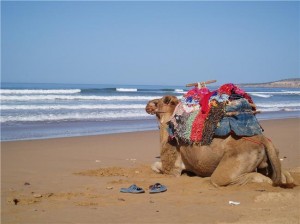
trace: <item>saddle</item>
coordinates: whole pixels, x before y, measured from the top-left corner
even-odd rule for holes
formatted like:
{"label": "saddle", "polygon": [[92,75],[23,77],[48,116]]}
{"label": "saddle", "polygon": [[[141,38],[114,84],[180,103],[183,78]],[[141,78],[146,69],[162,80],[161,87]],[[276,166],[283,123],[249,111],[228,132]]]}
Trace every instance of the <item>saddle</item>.
{"label": "saddle", "polygon": [[195,87],[184,94],[176,108],[168,124],[168,131],[171,138],[175,138],[185,143],[190,144],[194,143],[204,145],[209,145],[215,136],[226,136],[232,133],[238,136],[250,136],[262,134],[263,130],[260,125],[255,115],[257,113],[255,104],[249,94],[232,83],[229,83],[221,86],[218,90],[210,91],[206,86]]}

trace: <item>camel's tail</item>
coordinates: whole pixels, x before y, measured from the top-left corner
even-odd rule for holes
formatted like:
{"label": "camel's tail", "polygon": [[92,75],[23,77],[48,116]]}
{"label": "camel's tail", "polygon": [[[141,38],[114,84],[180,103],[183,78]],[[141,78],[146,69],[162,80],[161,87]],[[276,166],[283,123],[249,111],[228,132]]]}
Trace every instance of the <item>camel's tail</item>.
{"label": "camel's tail", "polygon": [[268,157],[272,168],[272,174],[271,178],[274,186],[280,186],[282,185],[281,178],[281,163],[279,159],[277,151],[275,147],[271,141],[268,138],[264,137],[262,139],[262,143],[263,143],[267,152]]}

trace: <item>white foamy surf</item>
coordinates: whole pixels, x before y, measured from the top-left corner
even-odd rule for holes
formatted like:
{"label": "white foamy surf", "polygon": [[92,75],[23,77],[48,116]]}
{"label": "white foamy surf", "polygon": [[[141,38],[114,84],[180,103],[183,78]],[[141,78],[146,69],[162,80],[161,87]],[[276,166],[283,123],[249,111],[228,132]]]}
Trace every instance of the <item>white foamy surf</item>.
{"label": "white foamy surf", "polygon": [[[58,89],[56,85],[47,84],[47,87],[41,85],[33,84],[34,88],[24,84],[20,86],[14,87],[10,85],[6,88],[4,84],[0,90],[1,106],[1,117],[0,121],[2,128],[1,140],[34,138],[37,136],[50,136],[59,133],[64,136],[76,129],[76,134],[85,133],[89,133],[89,127],[93,126],[94,133],[112,133],[127,130],[133,131],[137,130],[156,129],[157,127],[154,116],[148,115],[145,111],[145,107],[148,101],[166,95],[174,95],[180,98],[191,88],[185,88],[181,86],[172,87],[166,86],[126,86],[78,85],[74,88],[70,88],[69,85],[59,85]],[[245,89],[254,100],[258,110],[262,111],[263,118],[273,117],[277,114],[280,117],[299,116],[300,106],[300,92],[298,89],[254,88],[249,88]],[[118,127],[122,122],[122,128]],[[216,88],[209,88],[212,90],[218,89]],[[149,123],[150,119],[154,122]]]}

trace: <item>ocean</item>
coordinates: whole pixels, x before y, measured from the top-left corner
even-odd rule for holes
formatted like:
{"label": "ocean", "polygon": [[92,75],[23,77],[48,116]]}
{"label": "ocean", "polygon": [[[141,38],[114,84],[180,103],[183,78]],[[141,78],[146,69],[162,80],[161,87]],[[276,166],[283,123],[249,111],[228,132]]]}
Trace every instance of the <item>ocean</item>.
{"label": "ocean", "polygon": [[[137,85],[102,85],[56,84],[2,83],[0,91],[1,99],[1,141],[37,139],[104,134],[118,133],[151,130],[158,130],[158,125],[154,116],[148,115],[145,111],[145,107],[148,101],[166,95],[173,95],[180,97],[191,88],[181,86]],[[258,120],[274,119],[300,117],[300,89],[282,88],[274,88],[242,87],[246,92],[250,94],[258,108],[262,113],[257,115]],[[216,90],[218,86],[208,85],[209,90]]]}

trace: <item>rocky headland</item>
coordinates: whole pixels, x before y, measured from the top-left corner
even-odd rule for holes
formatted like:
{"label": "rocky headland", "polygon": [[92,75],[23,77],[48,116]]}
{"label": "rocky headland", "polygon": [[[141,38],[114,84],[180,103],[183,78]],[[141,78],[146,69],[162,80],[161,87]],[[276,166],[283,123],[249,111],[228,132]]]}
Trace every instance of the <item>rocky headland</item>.
{"label": "rocky headland", "polygon": [[277,81],[272,82],[260,83],[246,83],[240,84],[240,86],[249,87],[271,87],[288,88],[300,88],[300,78],[292,78],[290,79],[285,79]]}

